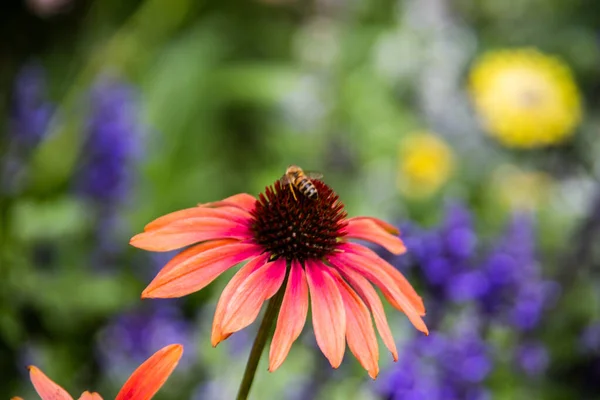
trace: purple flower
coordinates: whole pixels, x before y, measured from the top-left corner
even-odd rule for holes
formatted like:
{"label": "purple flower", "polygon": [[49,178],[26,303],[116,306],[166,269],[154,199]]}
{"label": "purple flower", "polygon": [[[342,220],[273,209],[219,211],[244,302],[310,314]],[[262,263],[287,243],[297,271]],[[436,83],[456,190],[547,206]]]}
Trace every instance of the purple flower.
{"label": "purple flower", "polygon": [[540,376],[545,372],[548,366],[550,359],[547,349],[542,343],[536,342],[527,342],[520,345],[516,350],[516,360],[519,367],[528,375],[533,377]]}
{"label": "purple flower", "polygon": [[123,201],[132,182],[132,162],[136,160],[140,150],[141,126],[138,120],[138,104],[134,88],[115,80],[103,79],[92,89],[91,98],[91,113],[88,124],[86,138],[82,151],[81,167],[77,179],[77,187],[80,194],[94,202],[106,206],[114,206]]}
{"label": "purple flower", "polygon": [[55,108],[46,98],[46,79],[44,70],[39,65],[28,65],[21,69],[16,77],[13,92],[6,147],[6,154],[0,154],[0,192],[13,194],[19,191],[25,177],[28,159],[34,149],[44,137],[48,130],[50,119]]}
{"label": "purple flower", "polygon": [[97,346],[100,364],[105,367],[105,372],[115,378],[127,375],[158,349],[173,343],[183,344],[186,350],[178,368],[184,369],[194,363],[194,351],[193,326],[180,312],[176,302],[161,301],[161,302],[146,303],[143,308],[119,315],[104,328],[99,335]]}
{"label": "purple flower", "polygon": [[10,119],[10,128],[12,139],[22,145],[29,147],[35,146],[43,137],[47,131],[54,108],[47,100],[46,78],[45,72],[41,66],[32,64],[24,67],[18,74],[15,81],[13,97],[12,111]]}

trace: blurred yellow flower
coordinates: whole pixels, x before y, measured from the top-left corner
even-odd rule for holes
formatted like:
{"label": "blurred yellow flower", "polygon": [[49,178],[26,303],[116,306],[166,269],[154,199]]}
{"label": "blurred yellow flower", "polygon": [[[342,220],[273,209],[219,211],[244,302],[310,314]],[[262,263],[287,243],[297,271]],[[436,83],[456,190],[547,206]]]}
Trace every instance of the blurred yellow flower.
{"label": "blurred yellow flower", "polygon": [[492,51],[480,58],[472,68],[469,79],[469,89],[476,109],[482,119],[486,129],[503,144],[510,147],[531,148],[560,143],[573,134],[581,119],[581,101],[580,94],[570,70],[561,60],[532,49]]}
{"label": "blurred yellow flower", "polygon": [[499,200],[502,206],[512,210],[529,211],[533,211],[537,209],[549,198],[552,187],[552,179],[548,174],[537,171],[531,171],[523,170],[513,165],[502,165],[495,170],[492,176],[491,182],[492,194],[493,198]]}
{"label": "blurred yellow flower", "polygon": [[447,182],[452,172],[454,164],[453,153],[447,144],[439,137],[429,132],[416,132],[402,140],[399,147],[399,162],[398,187],[404,196],[415,198],[427,197],[435,193],[441,186]]}

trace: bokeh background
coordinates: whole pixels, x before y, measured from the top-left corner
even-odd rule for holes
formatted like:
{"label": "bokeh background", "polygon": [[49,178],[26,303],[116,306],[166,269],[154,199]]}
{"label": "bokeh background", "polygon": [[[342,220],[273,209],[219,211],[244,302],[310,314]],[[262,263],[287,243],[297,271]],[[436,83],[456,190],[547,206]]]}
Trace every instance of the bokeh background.
{"label": "bokeh background", "polygon": [[194,296],[173,300],[139,300],[142,289],[172,254],[152,254],[128,247],[128,239],[158,215],[242,192],[256,194],[280,177],[289,163],[325,173],[325,181],[339,193],[350,215],[373,215],[399,224],[409,252],[399,258],[380,253],[410,278],[425,299],[431,336],[420,336],[399,312],[388,313],[402,355],[396,364],[382,349],[380,378],[373,382],[348,353],[339,370],[332,370],[318,349],[308,324],[282,368],[270,375],[262,363],[251,396],[255,399],[600,399],[600,97],[600,3],[593,0],[311,0],[131,0],[14,0],[4,3],[0,17],[0,158],[0,396],[36,398],[25,367],[34,363],[74,395],[91,388],[111,399],[133,369],[160,347],[174,342],[185,344],[185,356],[157,399],[234,399],[257,324],[212,349],[208,338],[216,301],[227,275]]}

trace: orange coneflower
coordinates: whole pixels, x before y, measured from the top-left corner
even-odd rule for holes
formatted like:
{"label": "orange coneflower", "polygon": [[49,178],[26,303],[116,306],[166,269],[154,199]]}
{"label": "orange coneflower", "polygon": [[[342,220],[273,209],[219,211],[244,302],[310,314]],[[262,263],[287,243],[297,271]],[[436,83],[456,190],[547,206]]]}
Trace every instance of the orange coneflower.
{"label": "orange coneflower", "polygon": [[279,292],[283,297],[270,350],[269,370],[273,371],[281,365],[304,326],[307,315],[310,291],[313,325],[318,346],[335,369],[341,364],[347,341],[352,352],[374,380],[378,373],[378,346],[371,318],[371,313],[384,343],[396,361],[397,350],[379,297],[371,284],[375,284],[394,307],[404,312],[418,330],[427,333],[427,328],[421,317],[425,314],[423,302],[403,275],[367,247],[348,241],[352,239],[366,240],[382,246],[394,254],[404,253],[405,248],[394,227],[378,219],[366,217],[348,218],[336,193],[320,180],[313,180],[319,198],[314,200],[293,191],[278,181],[257,198],[247,194],[237,194],[224,200],[174,212],[159,218],[147,225],[144,232],[130,239],[133,246],[152,251],[167,251],[198,243],[175,256],[158,274],[142,294],[142,298],[169,298],[183,296],[204,288],[225,271],[243,261],[250,260],[236,274],[225,288],[218,302],[213,324],[211,341],[213,346],[252,323],[257,317],[264,302]]}
{"label": "orange coneflower", "polygon": [[[176,366],[183,353],[183,346],[177,344],[173,344],[163,348],[155,353],[137,368],[132,374],[123,386],[117,395],[116,400],[146,400],[151,399],[154,395],[163,385]],[[54,382],[35,366],[29,367],[31,381],[42,400],[73,400],[66,390]],[[91,393],[87,391],[80,396],[79,400],[102,400],[102,397],[97,393]],[[22,400],[16,397],[11,400]]]}

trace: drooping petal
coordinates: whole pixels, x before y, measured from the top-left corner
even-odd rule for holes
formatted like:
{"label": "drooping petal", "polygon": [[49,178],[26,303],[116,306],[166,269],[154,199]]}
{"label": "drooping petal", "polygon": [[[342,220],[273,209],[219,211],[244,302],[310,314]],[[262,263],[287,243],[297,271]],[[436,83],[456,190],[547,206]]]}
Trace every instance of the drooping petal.
{"label": "drooping petal", "polygon": [[348,268],[343,274],[345,278],[367,304],[373,315],[376,326],[384,343],[391,353],[395,362],[398,360],[398,354],[394,339],[391,332],[383,306],[378,294],[369,282],[359,274]]}
{"label": "drooping petal", "polygon": [[329,262],[343,273],[349,269],[354,270],[365,277],[379,287],[388,301],[395,307],[405,313],[413,325],[419,330],[428,334],[428,330],[418,311],[414,307],[410,300],[407,297],[397,286],[391,276],[377,266],[369,259],[360,255],[348,253],[338,253],[328,258]]}
{"label": "drooping petal", "polygon": [[257,317],[264,301],[275,295],[281,286],[285,278],[286,270],[286,260],[281,258],[272,262],[264,264],[249,275],[239,286],[230,299],[226,307],[223,317],[221,327],[223,333],[226,334],[236,332],[251,324]]}
{"label": "drooping petal", "polygon": [[369,311],[364,303],[358,295],[342,278],[334,269],[332,274],[335,278],[338,284],[344,303],[346,314],[346,338],[351,351],[359,361],[362,366],[367,370],[369,375],[372,379],[376,379],[379,372],[378,359],[379,361],[379,353],[377,340]]}
{"label": "drooping petal", "polygon": [[218,301],[213,321],[211,337],[211,345],[216,346],[222,341],[231,334],[224,335],[221,327],[224,314],[232,296],[233,296],[240,286],[248,277],[252,273],[257,269],[263,266],[268,260],[269,254],[265,253],[251,260],[236,273],[224,289]]}
{"label": "drooping petal", "polygon": [[345,348],[346,316],[343,301],[337,284],[327,270],[328,267],[321,262],[308,260],[305,263],[305,268],[311,301],[313,326],[317,343],[327,359],[328,359],[333,368],[339,367],[343,358]]}
{"label": "drooping petal", "polygon": [[366,257],[391,276],[402,292],[407,296],[414,308],[418,311],[421,316],[425,316],[425,307],[422,298],[417,293],[410,283],[400,271],[384,260],[371,250],[363,246],[353,243],[347,243],[340,245],[340,249],[348,252]]}
{"label": "drooping petal", "polygon": [[281,365],[287,356],[293,343],[299,336],[305,324],[308,310],[308,289],[305,272],[299,262],[295,260],[292,262],[285,293],[279,314],[274,336],[271,343],[269,358],[269,371],[273,372]]}
{"label": "drooping petal", "polygon": [[382,246],[392,253],[395,254],[403,254],[406,250],[404,244],[400,238],[389,233],[382,226],[370,219],[362,218],[358,219],[350,219],[346,228],[346,237],[351,238],[369,241]]}
{"label": "drooping petal", "polygon": [[86,391],[82,393],[78,400],[103,400],[101,396],[97,393],[95,392],[91,393],[88,391]]}
{"label": "drooping petal", "polygon": [[73,400],[73,398],[69,395],[67,391],[47,377],[41,370],[34,366],[29,366],[30,379],[36,391],[42,400]]}
{"label": "drooping petal", "polygon": [[166,274],[170,271],[180,266],[183,262],[204,252],[213,249],[223,246],[230,245],[230,244],[239,243],[239,241],[234,239],[223,239],[221,240],[217,240],[204,242],[190,247],[182,251],[175,256],[158,272],[157,276],[161,276]]}
{"label": "drooping petal", "polygon": [[194,207],[175,211],[160,217],[149,223],[144,228],[145,232],[162,228],[172,223],[183,220],[193,218],[209,217],[235,220],[237,222],[242,222],[248,219],[251,215],[246,211],[236,207],[229,206],[227,207],[216,208]]}
{"label": "drooping petal", "polygon": [[147,400],[152,398],[157,391],[161,388],[177,365],[183,353],[183,346],[179,344],[173,344],[165,347],[155,353],[137,368],[125,383],[117,395],[116,400]]}
{"label": "drooping petal", "polygon": [[247,211],[251,211],[254,209],[256,202],[256,198],[250,194],[244,193],[240,193],[219,201],[209,203],[199,204],[199,206],[206,207],[217,207],[230,206],[237,207],[243,209]]}
{"label": "drooping petal", "polygon": [[216,218],[207,217],[205,218],[191,218],[178,221],[172,223],[159,229],[152,230],[135,235],[130,241],[131,245],[145,250],[154,251],[169,251],[207,240],[224,239],[230,238],[242,240],[250,237],[250,232],[248,227],[235,221]]}
{"label": "drooping petal", "polygon": [[169,298],[180,297],[197,291],[205,287],[225,271],[235,265],[247,259],[262,254],[262,248],[256,245],[248,243],[234,243],[210,249],[189,257],[169,269],[165,272],[161,271],[142,293],[142,298]]}
{"label": "drooping petal", "polygon": [[387,232],[393,235],[397,235],[400,233],[399,229],[395,226],[387,222],[377,218],[371,217],[362,216],[358,216],[356,217],[348,218],[347,221],[367,220],[371,221],[376,224]]}

